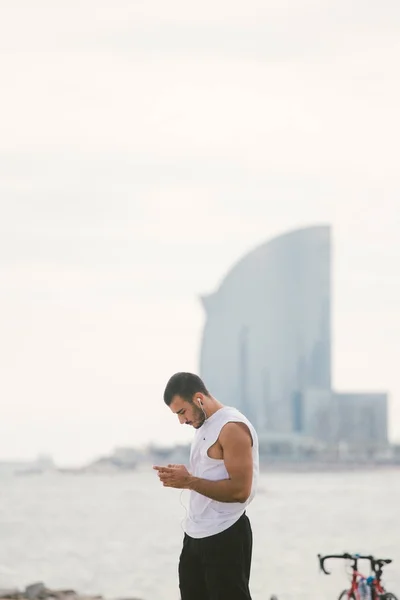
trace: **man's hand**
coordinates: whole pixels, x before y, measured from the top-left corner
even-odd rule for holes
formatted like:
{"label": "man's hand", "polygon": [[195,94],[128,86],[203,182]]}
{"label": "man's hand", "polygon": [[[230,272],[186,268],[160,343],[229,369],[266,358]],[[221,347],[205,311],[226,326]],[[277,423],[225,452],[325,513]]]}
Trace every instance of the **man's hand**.
{"label": "man's hand", "polygon": [[167,467],[157,466],[152,466],[158,473],[159,478],[165,487],[169,487],[181,489],[188,489],[192,480],[192,476],[184,465],[169,464]]}

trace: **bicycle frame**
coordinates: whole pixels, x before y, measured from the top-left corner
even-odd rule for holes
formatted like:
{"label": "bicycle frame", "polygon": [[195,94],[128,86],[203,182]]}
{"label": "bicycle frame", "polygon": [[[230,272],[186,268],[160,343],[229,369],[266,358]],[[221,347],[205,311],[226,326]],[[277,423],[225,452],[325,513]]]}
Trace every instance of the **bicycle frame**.
{"label": "bicycle frame", "polygon": [[361,596],[359,590],[359,586],[360,580],[368,579],[361,573],[357,570],[352,567],[353,571],[352,576],[350,589],[348,590],[347,591],[347,596],[348,600],[349,600],[353,597],[357,600],[361,600]]}
{"label": "bicycle frame", "polygon": [[372,581],[370,585],[371,589],[371,600],[378,600],[378,599],[380,595],[385,593],[385,590],[380,580],[379,580],[375,577],[373,581]]}

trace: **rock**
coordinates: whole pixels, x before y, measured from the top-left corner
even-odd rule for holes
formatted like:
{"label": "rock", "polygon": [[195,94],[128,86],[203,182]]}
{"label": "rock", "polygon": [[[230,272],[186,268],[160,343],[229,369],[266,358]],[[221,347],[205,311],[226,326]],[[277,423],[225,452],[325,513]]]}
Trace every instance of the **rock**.
{"label": "rock", "polygon": [[73,590],[55,590],[45,589],[40,595],[41,600],[42,599],[53,598],[59,600],[71,600],[71,596],[73,598],[77,598],[78,594]]}
{"label": "rock", "polygon": [[[38,582],[26,587],[25,591],[21,591],[17,589],[0,589],[0,600],[104,600],[103,596],[99,595],[89,595],[79,594],[73,590],[55,590],[47,589],[43,582]],[[133,596],[128,598],[119,598],[116,600],[142,600]]]}
{"label": "rock", "polygon": [[24,596],[30,600],[34,600],[40,596],[46,589],[44,584],[41,582],[37,582],[26,587],[24,594]]}
{"label": "rock", "polygon": [[77,595],[75,600],[103,600],[103,597],[100,595],[94,595],[96,596],[88,595]]}
{"label": "rock", "polygon": [[119,598],[115,600],[143,600],[136,597],[130,597],[128,598]]}
{"label": "rock", "polygon": [[22,594],[21,593],[18,589],[14,588],[16,589],[0,589],[0,599],[7,598],[13,598],[17,597]]}

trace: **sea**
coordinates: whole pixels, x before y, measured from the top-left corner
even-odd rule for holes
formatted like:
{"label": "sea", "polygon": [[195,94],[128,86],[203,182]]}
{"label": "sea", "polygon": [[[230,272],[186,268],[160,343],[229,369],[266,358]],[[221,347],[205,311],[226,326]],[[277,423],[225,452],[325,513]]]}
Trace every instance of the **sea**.
{"label": "sea", "polygon": [[[182,525],[188,501],[188,493],[162,487],[155,472],[142,464],[136,472],[111,474],[88,474],[58,473],[0,476],[0,588],[23,587],[39,580],[54,589],[73,589],[80,593],[100,595],[108,599],[137,598],[141,600],[179,600],[177,565],[183,536]],[[262,472],[257,495],[247,512],[252,524],[254,540],[251,586],[253,600],[269,600],[273,594],[280,600],[336,599],[348,583],[350,570],[344,561],[334,560],[327,564],[332,573],[329,577],[319,571],[317,555],[347,552],[369,554],[394,560],[385,570],[386,588],[400,597],[400,470],[388,469],[335,472]],[[362,569],[368,575],[368,564],[361,564]]]}

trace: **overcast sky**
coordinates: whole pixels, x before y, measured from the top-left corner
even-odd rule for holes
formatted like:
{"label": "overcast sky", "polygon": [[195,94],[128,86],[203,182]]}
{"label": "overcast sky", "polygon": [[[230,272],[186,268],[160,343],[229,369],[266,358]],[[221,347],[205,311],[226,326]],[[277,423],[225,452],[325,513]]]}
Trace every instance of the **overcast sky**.
{"label": "overcast sky", "polygon": [[390,394],[390,435],[400,440],[400,180],[399,167],[400,107],[400,3],[396,0],[246,0],[204,0],[194,3],[183,0],[15,0],[3,4],[0,16],[0,246],[0,458],[23,458],[49,451],[59,463],[81,463],[120,445],[189,440],[193,432],[180,426],[161,400],[166,379],[177,370],[197,370],[204,314],[198,296],[213,291],[236,259],[271,237],[299,226],[331,222],[334,236],[334,386],[339,390],[387,390]]}

